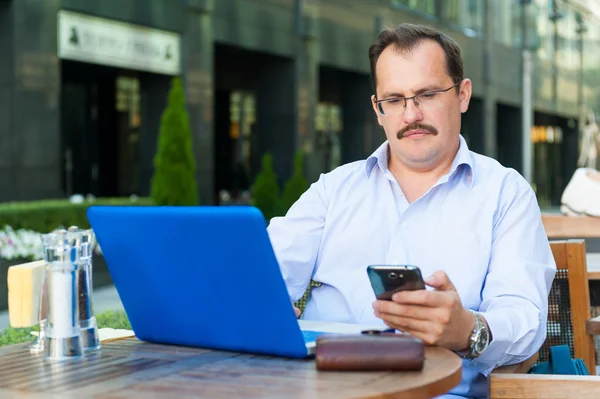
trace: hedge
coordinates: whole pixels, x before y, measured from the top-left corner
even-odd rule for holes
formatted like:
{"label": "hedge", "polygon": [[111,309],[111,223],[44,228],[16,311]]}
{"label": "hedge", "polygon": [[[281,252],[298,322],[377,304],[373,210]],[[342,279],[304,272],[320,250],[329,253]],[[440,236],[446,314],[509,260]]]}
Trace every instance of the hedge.
{"label": "hedge", "polygon": [[70,203],[67,199],[61,200],[45,200],[26,202],[0,203],[0,229],[7,225],[15,229],[27,229],[42,233],[49,232],[60,227],[68,228],[70,226],[77,226],[81,228],[90,228],[89,223],[87,219],[86,212],[89,207],[93,205],[151,205],[152,201],[148,198],[139,198],[135,199],[125,198],[100,198],[93,201],[86,201],[80,204]]}

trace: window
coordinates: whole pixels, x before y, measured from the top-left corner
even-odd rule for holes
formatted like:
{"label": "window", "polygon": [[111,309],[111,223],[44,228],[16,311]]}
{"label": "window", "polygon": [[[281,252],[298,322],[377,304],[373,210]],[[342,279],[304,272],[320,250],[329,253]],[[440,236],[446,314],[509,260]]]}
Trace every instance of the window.
{"label": "window", "polygon": [[533,144],[533,155],[534,187],[540,206],[545,207],[555,206],[560,204],[560,197],[562,193],[562,179],[560,178],[563,165],[563,160],[562,156],[563,150],[563,133],[561,128],[557,126],[536,125],[532,127],[531,133],[531,137]]}
{"label": "window", "polygon": [[435,15],[435,0],[391,0],[392,7],[397,6],[403,6],[414,10],[433,15]]}
{"label": "window", "polygon": [[248,176],[251,166],[251,138],[252,128],[256,121],[256,110],[255,97],[253,93],[239,91],[235,91],[230,94],[230,124],[229,135],[232,141],[237,142],[232,148],[232,154],[231,158],[233,162],[231,166],[233,170],[242,169]]}
{"label": "window", "polygon": [[521,47],[521,7],[517,0],[499,0],[497,1],[490,2],[495,19],[494,27],[496,40],[504,45],[512,47]]}
{"label": "window", "polygon": [[323,153],[328,170],[332,170],[342,164],[341,153],[341,142],[340,137],[343,126],[342,119],[342,112],[341,107],[337,104],[325,102],[320,102],[317,106],[315,118],[315,128],[319,142],[319,147],[325,152]]}
{"label": "window", "polygon": [[557,55],[557,62],[559,67],[569,69],[578,69],[580,64],[580,60],[578,48],[578,39],[576,14],[573,10],[563,8],[562,13],[563,17],[558,20],[557,27],[559,34],[559,39],[556,47]]}
{"label": "window", "polygon": [[555,48],[554,47],[554,23],[552,19],[554,15],[552,0],[536,0],[532,4],[535,28],[535,37],[533,43],[539,58],[546,61],[553,61]]}
{"label": "window", "polygon": [[600,22],[590,20],[586,21],[584,19],[583,23],[586,30],[583,34],[583,62],[584,70],[589,71],[596,71],[600,70]]}
{"label": "window", "polygon": [[447,0],[442,3],[442,14],[444,19],[456,25],[476,31],[482,31],[484,2],[477,0]]}

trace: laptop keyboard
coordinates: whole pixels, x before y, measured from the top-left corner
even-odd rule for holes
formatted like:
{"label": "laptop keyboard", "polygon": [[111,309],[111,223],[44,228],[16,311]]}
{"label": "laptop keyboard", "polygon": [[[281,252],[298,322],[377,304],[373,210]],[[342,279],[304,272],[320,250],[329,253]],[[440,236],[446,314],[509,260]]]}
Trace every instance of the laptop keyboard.
{"label": "laptop keyboard", "polygon": [[316,341],[316,338],[321,335],[324,334],[325,334],[325,332],[315,331],[307,331],[303,330],[302,332],[304,339],[305,342],[311,342]]}

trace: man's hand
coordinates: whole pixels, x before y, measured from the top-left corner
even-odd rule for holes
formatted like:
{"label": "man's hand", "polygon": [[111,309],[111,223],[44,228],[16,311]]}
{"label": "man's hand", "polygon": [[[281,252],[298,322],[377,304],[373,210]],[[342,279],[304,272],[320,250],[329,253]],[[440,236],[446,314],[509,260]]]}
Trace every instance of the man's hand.
{"label": "man's hand", "polygon": [[455,351],[467,350],[469,338],[475,324],[474,315],[463,307],[458,293],[445,272],[438,271],[425,280],[426,284],[434,288],[434,291],[421,290],[399,292],[393,295],[392,301],[376,301],[373,305],[375,315],[380,318],[390,327],[410,334],[422,340],[427,345],[439,345]]}
{"label": "man's hand", "polygon": [[300,309],[294,306],[294,310],[297,318],[300,317],[301,312]]}

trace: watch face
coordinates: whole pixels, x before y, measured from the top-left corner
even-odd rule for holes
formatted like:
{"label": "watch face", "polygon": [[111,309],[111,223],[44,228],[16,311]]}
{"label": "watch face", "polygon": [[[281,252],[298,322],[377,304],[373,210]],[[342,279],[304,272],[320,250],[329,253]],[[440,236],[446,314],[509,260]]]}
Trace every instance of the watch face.
{"label": "watch face", "polygon": [[486,349],[488,342],[488,336],[487,332],[483,329],[482,329],[479,334],[477,341],[475,343],[475,349],[477,353],[481,353]]}

